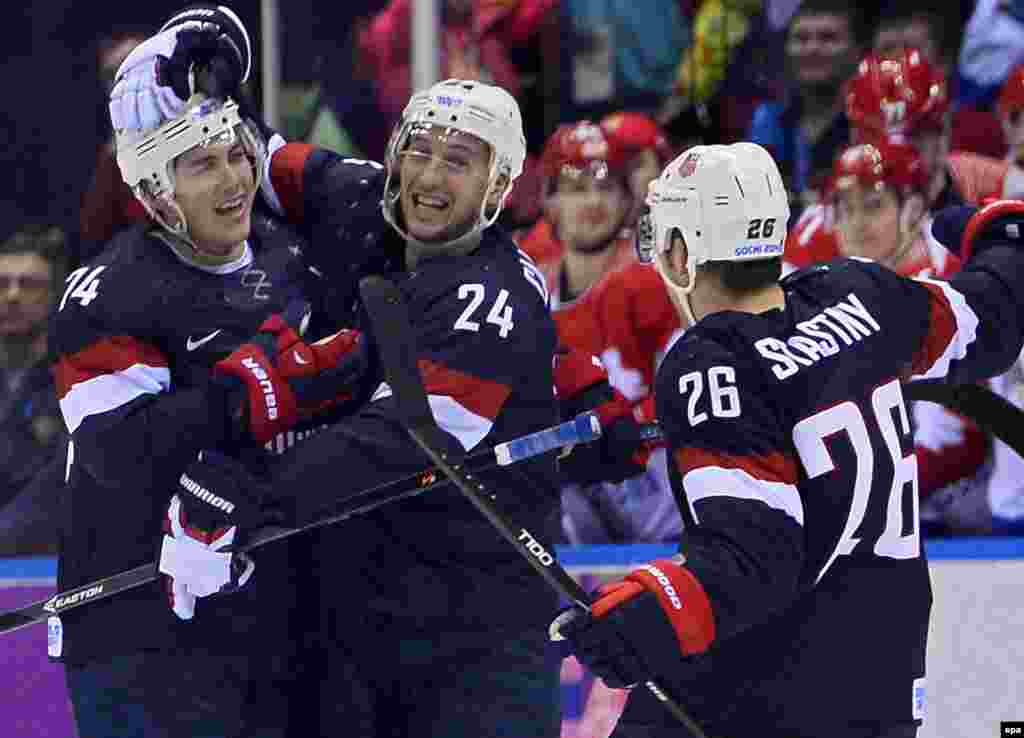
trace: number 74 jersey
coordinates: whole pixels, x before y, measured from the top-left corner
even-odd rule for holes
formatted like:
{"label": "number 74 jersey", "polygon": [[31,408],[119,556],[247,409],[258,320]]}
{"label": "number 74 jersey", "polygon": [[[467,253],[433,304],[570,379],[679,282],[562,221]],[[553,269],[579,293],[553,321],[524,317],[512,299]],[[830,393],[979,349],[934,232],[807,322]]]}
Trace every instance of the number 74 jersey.
{"label": "number 74 jersey", "polygon": [[677,687],[698,716],[706,715],[722,734],[745,734],[770,715],[785,735],[825,735],[847,722],[919,720],[923,711],[924,655],[932,592],[919,538],[917,475],[913,431],[900,381],[914,377],[970,381],[998,369],[1021,348],[1017,298],[985,282],[989,275],[969,270],[947,283],[909,280],[868,261],[838,260],[796,272],[782,281],[786,308],[758,314],[723,312],[704,318],[676,343],[660,367],[656,384],[657,414],[669,440],[670,477],[687,526],[681,552],[709,595],[715,615],[716,643],[707,656],[681,670]]}

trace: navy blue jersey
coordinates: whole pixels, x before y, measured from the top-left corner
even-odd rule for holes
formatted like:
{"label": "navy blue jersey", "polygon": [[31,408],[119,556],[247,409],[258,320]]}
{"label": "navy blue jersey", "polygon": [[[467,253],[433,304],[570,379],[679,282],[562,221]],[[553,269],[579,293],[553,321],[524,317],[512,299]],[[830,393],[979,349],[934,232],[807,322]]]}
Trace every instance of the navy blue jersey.
{"label": "navy blue jersey", "polygon": [[[909,280],[869,261],[841,260],[799,271],[782,281],[786,308],[758,314],[722,312],[705,317],[676,343],[658,370],[656,412],[667,434],[674,490],[688,524],[681,551],[712,602],[716,639],[707,653],[684,661],[666,684],[712,735],[788,737],[856,734],[856,725],[918,721],[923,713],[926,640],[932,593],[919,535],[916,457],[901,381],[915,377],[973,380],[1002,369],[1021,349],[1021,255],[995,248],[980,256],[949,283]],[[634,695],[626,714],[663,710],[642,695]]]}
{"label": "navy blue jersey", "polygon": [[[255,211],[248,249],[236,263],[205,271],[184,263],[159,237],[142,225],[120,233],[96,259],[71,273],[54,319],[51,341],[57,357],[54,372],[62,414],[72,435],[67,473],[70,490],[67,530],[63,531],[58,583],[63,590],[155,560],[159,545],[161,520],[180,473],[200,449],[219,447],[231,454],[242,450],[223,447],[227,432],[226,410],[207,389],[211,366],[254,333],[266,317],[313,288],[300,253],[306,244],[297,233],[279,222]],[[169,637],[178,630],[181,644],[205,632],[197,624],[211,620],[218,608],[245,610],[244,604],[229,600],[203,600],[194,623],[180,624],[174,617],[157,583],[63,615],[65,630],[64,656],[81,662],[97,654],[176,642]],[[262,579],[269,580],[270,567],[263,567]]]}
{"label": "navy blue jersey", "polygon": [[[436,422],[465,449],[497,443],[547,427],[558,421],[551,368],[557,339],[544,283],[532,262],[499,227],[485,230],[479,247],[467,255],[422,259],[412,272],[404,270],[402,242],[379,213],[383,182],[379,167],[292,143],[274,155],[270,176],[287,214],[305,219],[309,235],[317,234],[312,259],[335,282],[349,272],[339,261],[347,253],[360,273],[372,265],[399,283],[413,315],[420,368]],[[496,612],[502,624],[545,622],[555,601],[543,583],[480,514],[452,488],[441,488],[325,532],[330,560],[344,563],[345,588],[328,579],[326,585],[342,608],[353,610],[352,603],[424,618],[445,618],[481,628],[493,627]],[[324,516],[338,500],[431,465],[402,427],[387,385],[381,385],[366,408],[283,457],[275,474],[279,491],[295,497],[299,524]],[[528,527],[554,523],[558,498],[554,459],[550,456],[498,471],[491,477],[503,508]],[[331,233],[346,235],[340,242],[325,243]]]}

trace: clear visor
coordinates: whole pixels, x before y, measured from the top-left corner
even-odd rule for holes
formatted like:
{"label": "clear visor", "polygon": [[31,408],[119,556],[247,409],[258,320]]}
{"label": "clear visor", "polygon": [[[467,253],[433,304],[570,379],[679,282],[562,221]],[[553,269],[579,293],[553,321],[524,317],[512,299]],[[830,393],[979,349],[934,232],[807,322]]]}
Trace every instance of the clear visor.
{"label": "clear visor", "polygon": [[404,170],[415,172],[428,168],[431,163],[437,163],[445,173],[455,175],[474,175],[483,179],[488,178],[491,161],[491,147],[478,137],[463,130],[429,123],[413,122],[407,125],[396,146],[396,154]]}
{"label": "clear visor", "polygon": [[[233,127],[222,130],[211,135],[203,140],[199,143],[176,157],[171,161],[172,165],[179,161],[184,157],[188,156],[199,150],[207,150],[216,146],[225,146],[229,148],[238,143],[246,144],[246,138],[242,136],[240,130],[243,124],[239,124]],[[249,146],[244,146],[247,155],[252,156],[255,152],[251,151]]]}

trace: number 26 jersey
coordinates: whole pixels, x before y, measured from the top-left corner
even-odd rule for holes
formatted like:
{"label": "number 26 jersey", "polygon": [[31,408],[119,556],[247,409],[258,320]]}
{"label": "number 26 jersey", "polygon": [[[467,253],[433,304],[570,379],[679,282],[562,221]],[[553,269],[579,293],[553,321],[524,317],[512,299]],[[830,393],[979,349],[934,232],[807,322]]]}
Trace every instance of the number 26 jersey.
{"label": "number 26 jersey", "polygon": [[998,370],[1019,351],[1019,295],[984,270],[967,270],[947,283],[906,279],[872,262],[846,259],[807,268],[782,280],[786,308],[757,314],[724,311],[704,318],[676,343],[659,369],[656,386],[657,412],[669,442],[669,472],[688,530],[680,550],[712,600],[718,638],[707,654],[681,664],[674,686],[697,717],[724,734],[745,734],[770,720],[781,735],[821,735],[842,724],[920,720],[922,716],[926,641],[932,592],[919,535],[917,473],[912,428],[900,382],[914,377],[970,381]]}

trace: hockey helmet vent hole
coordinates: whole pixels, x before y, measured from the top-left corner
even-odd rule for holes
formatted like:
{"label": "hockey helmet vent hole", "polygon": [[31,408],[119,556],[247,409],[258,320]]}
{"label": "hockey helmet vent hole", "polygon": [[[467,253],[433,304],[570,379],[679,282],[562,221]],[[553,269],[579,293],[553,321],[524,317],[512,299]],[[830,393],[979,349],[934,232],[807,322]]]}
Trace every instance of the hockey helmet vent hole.
{"label": "hockey helmet vent hole", "polygon": [[450,119],[452,122],[456,122],[458,119],[457,115],[451,115]]}
{"label": "hockey helmet vent hole", "polygon": [[427,117],[434,117],[435,114],[434,111],[428,111],[427,113]]}
{"label": "hockey helmet vent hole", "polygon": [[203,133],[206,134],[209,132],[209,128],[206,126],[204,126],[203,129]]}

